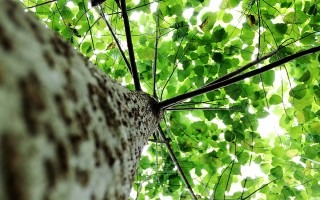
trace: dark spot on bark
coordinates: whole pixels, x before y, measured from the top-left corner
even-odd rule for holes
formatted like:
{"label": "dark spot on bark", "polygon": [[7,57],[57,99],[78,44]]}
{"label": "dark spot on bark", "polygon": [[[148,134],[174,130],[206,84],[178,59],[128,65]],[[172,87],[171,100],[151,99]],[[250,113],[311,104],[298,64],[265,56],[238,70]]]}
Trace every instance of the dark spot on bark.
{"label": "dark spot on bark", "polygon": [[99,139],[99,137],[96,131],[94,131],[93,134],[95,145],[96,149],[99,149],[101,147],[101,143]]}
{"label": "dark spot on bark", "polygon": [[56,173],[54,165],[52,161],[47,159],[44,162],[45,173],[47,178],[49,188],[53,188],[56,184]]}
{"label": "dark spot on bark", "polygon": [[93,112],[94,111],[98,110],[97,109],[97,106],[96,105],[92,105]]}
{"label": "dark spot on bark", "polygon": [[116,108],[112,108],[108,103],[105,98],[99,98],[100,107],[102,110],[105,117],[106,123],[111,127],[117,127],[121,124],[119,120],[117,119],[116,114],[114,110]]}
{"label": "dark spot on bark", "polygon": [[58,163],[59,174],[64,175],[66,175],[69,171],[68,156],[68,152],[66,147],[62,142],[58,142],[56,148],[57,163]]}
{"label": "dark spot on bark", "polygon": [[1,147],[0,156],[2,162],[0,163],[1,173],[1,177],[3,181],[3,185],[2,186],[6,192],[7,195],[7,199],[19,199],[24,200],[28,199],[27,193],[24,190],[23,180],[23,174],[22,176],[23,166],[23,162],[20,153],[16,148],[17,147],[17,143],[16,139],[13,135],[13,133],[2,133],[2,136],[0,138],[0,143]]}
{"label": "dark spot on bark", "polygon": [[113,166],[114,162],[115,162],[116,158],[113,154],[113,153],[108,145],[104,144],[103,146],[102,144],[102,149],[105,156],[107,163],[108,161],[109,166]]}
{"label": "dark spot on bark", "polygon": [[44,129],[48,139],[50,142],[55,141],[56,141],[55,133],[52,127],[49,123],[47,123],[44,125]]}
{"label": "dark spot on bark", "polygon": [[88,171],[84,170],[77,169],[76,172],[76,178],[77,182],[81,184],[81,187],[82,185],[84,187],[88,185],[89,181],[89,175]]}
{"label": "dark spot on bark", "polygon": [[129,118],[133,118],[133,113],[130,111],[128,112]]}
{"label": "dark spot on bark", "polygon": [[101,160],[99,155],[99,151],[95,151],[94,154],[95,162],[95,166],[98,167],[101,165]]}
{"label": "dark spot on bark", "polygon": [[97,108],[95,100],[94,102],[94,97],[97,93],[97,87],[92,84],[88,83],[87,86],[89,95],[89,99],[93,110],[95,111]]}
{"label": "dark spot on bark", "polygon": [[122,195],[119,195],[119,199],[121,200],[125,200],[126,199],[124,194],[120,194]]}
{"label": "dark spot on bark", "polygon": [[136,98],[132,98],[133,103],[136,104],[138,103]]}
{"label": "dark spot on bark", "polygon": [[121,102],[118,100],[116,101],[117,103],[118,108],[121,108]]}
{"label": "dark spot on bark", "polygon": [[89,62],[88,58],[84,57],[83,55],[78,52],[77,51],[78,56],[83,60],[83,62],[87,68],[89,66]]}
{"label": "dark spot on bark", "polygon": [[83,140],[81,136],[79,135],[71,134],[73,135],[69,135],[68,138],[72,148],[73,153],[77,155],[79,154],[79,148],[82,141]]}
{"label": "dark spot on bark", "polygon": [[39,42],[40,43],[44,43],[44,38],[42,34],[44,33],[40,30],[38,25],[30,18],[26,18],[28,23],[29,23],[30,26],[32,31],[33,31],[35,37]]}
{"label": "dark spot on bark", "polygon": [[61,36],[55,35],[51,38],[51,40],[50,41],[56,54],[61,55],[67,59],[68,63],[71,63],[72,49],[70,45],[66,42],[62,40],[63,39],[59,37]]}
{"label": "dark spot on bark", "polygon": [[0,43],[3,48],[5,51],[9,51],[13,49],[13,45],[12,41],[5,33],[5,31],[3,27],[2,26],[1,24],[0,27]]}
{"label": "dark spot on bark", "polygon": [[18,16],[20,12],[21,11],[17,11],[17,6],[16,2],[12,1],[6,1],[7,9],[7,13],[8,19],[10,19],[17,27],[21,27],[20,18],[19,20]]}
{"label": "dark spot on bark", "polygon": [[131,94],[127,93],[129,94],[125,93],[123,94],[124,96],[124,98],[127,103],[130,99],[129,95]]}
{"label": "dark spot on bark", "polygon": [[66,84],[65,88],[68,98],[70,98],[72,101],[77,102],[78,98],[75,90],[72,84],[72,76],[71,71],[72,70],[68,69],[66,70],[65,71],[65,75],[67,80],[67,84]]}
{"label": "dark spot on bark", "polygon": [[48,51],[44,51],[43,54],[44,59],[50,68],[53,69],[55,64],[54,60]]}
{"label": "dark spot on bark", "polygon": [[119,148],[121,147],[116,147],[115,150],[116,156],[122,163],[123,157],[123,153],[125,152],[121,151],[123,150]]}
{"label": "dark spot on bark", "polygon": [[120,121],[116,118],[116,114],[114,110],[117,108],[112,108],[112,106],[108,103],[105,90],[101,88],[106,87],[104,84],[100,87],[96,86],[92,84],[88,84],[89,98],[92,105],[94,105],[95,104],[94,97],[97,97],[99,106],[103,112],[105,119],[105,120],[108,125],[109,126],[113,127],[117,127],[120,125]]}
{"label": "dark spot on bark", "polygon": [[67,126],[71,125],[72,121],[72,119],[67,113],[64,103],[64,101],[61,95],[57,94],[54,97],[54,99],[58,108],[59,113],[63,120]]}
{"label": "dark spot on bark", "polygon": [[92,194],[90,198],[90,200],[96,200],[96,198],[94,194]]}
{"label": "dark spot on bark", "polygon": [[28,131],[31,135],[35,135],[37,133],[38,129],[38,117],[40,113],[41,112],[45,110],[45,103],[43,99],[42,98],[41,88],[41,84],[36,74],[35,74],[31,72],[27,77],[22,79],[19,81],[19,85],[21,92],[22,100],[21,104],[26,125],[28,129]]}
{"label": "dark spot on bark", "polygon": [[81,111],[76,113],[76,116],[77,122],[79,125],[85,139],[89,138],[88,137],[88,127],[91,121],[91,119],[86,109],[84,108],[83,107]]}
{"label": "dark spot on bark", "polygon": [[121,143],[122,151],[126,151],[128,146],[128,143],[123,139],[121,139]]}
{"label": "dark spot on bark", "polygon": [[128,124],[125,118],[124,120],[123,118],[122,122],[123,126],[128,127]]}
{"label": "dark spot on bark", "polygon": [[112,97],[113,95],[111,91],[112,90],[108,90],[107,92],[109,97]]}
{"label": "dark spot on bark", "polygon": [[4,78],[5,76],[4,71],[1,67],[0,70],[0,85],[4,82]]}

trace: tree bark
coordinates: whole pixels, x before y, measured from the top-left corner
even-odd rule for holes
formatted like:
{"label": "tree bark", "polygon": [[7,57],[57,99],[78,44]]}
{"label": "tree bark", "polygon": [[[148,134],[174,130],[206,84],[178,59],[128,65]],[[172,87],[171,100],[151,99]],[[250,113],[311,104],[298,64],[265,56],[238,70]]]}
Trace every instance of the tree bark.
{"label": "tree bark", "polygon": [[130,91],[120,85],[107,76],[85,58],[74,50],[70,45],[50,30],[46,28],[34,17],[23,11],[22,7],[12,0],[0,0],[0,175],[0,200],[74,199],[127,199],[129,194],[141,151],[147,140],[157,127],[160,120],[160,113],[156,108],[157,102],[146,93]]}

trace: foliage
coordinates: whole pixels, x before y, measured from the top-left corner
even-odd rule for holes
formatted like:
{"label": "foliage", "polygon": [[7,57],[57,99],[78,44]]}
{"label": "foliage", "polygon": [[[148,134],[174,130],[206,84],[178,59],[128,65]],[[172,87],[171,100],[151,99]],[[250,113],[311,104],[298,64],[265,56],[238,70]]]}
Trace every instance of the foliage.
{"label": "foliage", "polygon": [[[296,59],[265,73],[229,86],[192,98],[177,106],[178,110],[167,109],[162,126],[177,158],[195,194],[202,199],[243,199],[247,198],[278,199],[288,199],[292,197],[299,199],[308,199],[319,196],[320,134],[320,109],[319,54],[313,54]],[[213,0],[170,0],[155,2],[147,0],[127,0],[127,7],[130,20],[131,32],[140,80],[144,91],[153,94],[152,66],[155,52],[158,56],[156,62],[156,90],[159,100],[167,99],[201,87],[210,82],[237,69],[246,64],[275,50],[275,55],[253,67],[257,68],[303,50],[319,45],[320,19],[320,2],[313,0],[242,0],[222,0],[218,10],[208,6],[218,3]],[[115,2],[111,0],[106,1],[95,9],[90,7],[88,2],[83,0],[61,0],[47,3],[43,0],[24,0],[24,5],[49,27],[58,32],[76,48],[110,76],[130,89],[134,89],[132,77],[109,30],[97,10],[103,9],[126,54],[125,32],[120,10]],[[173,199],[192,199],[176,169],[163,144],[150,142],[147,152],[142,156],[133,189],[138,195],[136,199],[157,199],[163,196],[169,196]],[[262,134],[261,128],[267,121],[269,115],[274,117],[268,128],[267,133]],[[261,173],[250,172],[256,165]]]}

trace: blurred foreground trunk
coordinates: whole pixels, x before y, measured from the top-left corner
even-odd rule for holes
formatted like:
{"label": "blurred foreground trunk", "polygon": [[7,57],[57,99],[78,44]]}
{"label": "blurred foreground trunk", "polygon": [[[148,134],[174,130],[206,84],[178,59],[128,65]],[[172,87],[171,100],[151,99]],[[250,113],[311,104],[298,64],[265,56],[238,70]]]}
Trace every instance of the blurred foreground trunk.
{"label": "blurred foreground trunk", "polygon": [[148,138],[154,131],[160,119],[160,114],[155,108],[157,103],[148,95],[127,90],[100,71],[85,58],[78,53],[66,42],[50,30],[46,28],[18,4],[10,0],[0,0],[0,200],[27,200],[54,199],[58,200],[101,199],[127,199],[129,194],[141,151]]}

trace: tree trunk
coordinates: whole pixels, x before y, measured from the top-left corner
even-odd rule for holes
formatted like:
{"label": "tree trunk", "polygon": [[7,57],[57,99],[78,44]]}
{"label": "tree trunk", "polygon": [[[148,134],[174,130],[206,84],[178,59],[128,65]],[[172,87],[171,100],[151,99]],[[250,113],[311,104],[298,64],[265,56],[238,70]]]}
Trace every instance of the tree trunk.
{"label": "tree trunk", "polygon": [[0,0],[0,175],[0,199],[4,200],[71,199],[127,199],[142,149],[148,138],[155,131],[160,119],[160,114],[156,107],[156,101],[146,94],[129,91],[114,81],[94,66],[57,35],[45,27],[32,16],[24,12],[21,6],[11,0]]}

